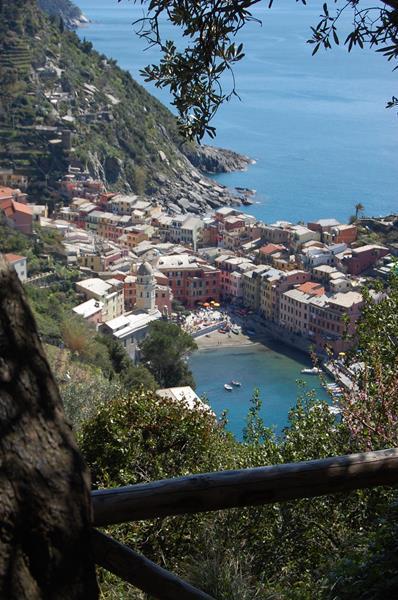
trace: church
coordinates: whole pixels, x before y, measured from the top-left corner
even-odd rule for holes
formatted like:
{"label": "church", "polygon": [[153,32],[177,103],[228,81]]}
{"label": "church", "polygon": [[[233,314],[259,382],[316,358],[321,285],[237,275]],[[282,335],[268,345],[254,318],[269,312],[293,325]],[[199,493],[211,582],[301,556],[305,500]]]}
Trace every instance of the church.
{"label": "church", "polygon": [[[132,311],[109,321],[104,324],[102,328],[103,332],[112,335],[121,342],[131,358],[136,362],[139,360],[139,345],[146,336],[148,332],[149,326],[152,321],[162,318],[162,313],[157,306],[157,294],[161,293],[162,286],[157,284],[155,273],[153,268],[149,262],[144,262],[138,267],[135,283],[135,305]],[[167,310],[164,312],[163,317],[167,317]]]}

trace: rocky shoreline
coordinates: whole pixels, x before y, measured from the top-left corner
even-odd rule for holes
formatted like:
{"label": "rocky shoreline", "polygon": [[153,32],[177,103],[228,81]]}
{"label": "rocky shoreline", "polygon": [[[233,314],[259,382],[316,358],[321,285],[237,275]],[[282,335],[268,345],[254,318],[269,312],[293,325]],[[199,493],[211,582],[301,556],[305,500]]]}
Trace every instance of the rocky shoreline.
{"label": "rocky shoreline", "polygon": [[193,148],[185,149],[181,149],[192,165],[202,172],[212,174],[246,170],[249,165],[255,162],[248,157],[228,149],[214,147],[206,145],[198,145]]}
{"label": "rocky shoreline", "polygon": [[[167,207],[170,214],[183,214],[188,213],[205,214],[223,206],[240,206],[244,198],[236,191],[225,186],[206,176],[206,173],[215,172],[213,173],[230,172],[234,170],[240,170],[253,162],[247,157],[225,149],[212,148],[211,157],[217,157],[218,171],[211,171],[207,168],[204,159],[200,163],[203,169],[198,169],[186,155],[181,157],[175,170],[176,178],[171,178],[160,172],[156,177],[159,188],[153,195],[154,199]],[[228,171],[222,168],[222,164],[230,166]],[[202,147],[197,147],[199,155]],[[231,169],[233,164],[236,169]],[[191,152],[193,156],[196,150]],[[233,156],[233,162],[229,157]]]}

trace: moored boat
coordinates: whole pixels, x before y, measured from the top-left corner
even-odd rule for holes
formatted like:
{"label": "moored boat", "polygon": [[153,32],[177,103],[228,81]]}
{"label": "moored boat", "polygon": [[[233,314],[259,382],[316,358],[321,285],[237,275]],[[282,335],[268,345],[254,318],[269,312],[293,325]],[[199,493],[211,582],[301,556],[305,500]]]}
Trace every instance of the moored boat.
{"label": "moored boat", "polygon": [[228,391],[232,391],[233,389],[233,387],[229,384],[225,383],[227,384],[224,384],[224,389]]}
{"label": "moored boat", "polygon": [[301,370],[302,375],[303,374],[316,375],[321,373],[323,371],[319,368],[317,367],[314,367],[310,368],[305,368]]}
{"label": "moored boat", "polygon": [[240,382],[236,380],[232,380],[231,383],[234,386],[239,387],[241,386],[241,382]]}

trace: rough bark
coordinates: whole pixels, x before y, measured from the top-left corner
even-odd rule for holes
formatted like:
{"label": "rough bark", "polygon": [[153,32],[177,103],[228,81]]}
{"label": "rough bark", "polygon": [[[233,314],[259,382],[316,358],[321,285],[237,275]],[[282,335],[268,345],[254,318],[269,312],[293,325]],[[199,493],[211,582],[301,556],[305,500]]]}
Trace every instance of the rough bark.
{"label": "rough bark", "polygon": [[89,477],[63,413],[62,403],[36,331],[35,323],[16,274],[10,270],[0,255],[0,598],[15,599],[90,599],[98,597],[94,566],[90,549],[91,506],[89,492]]}

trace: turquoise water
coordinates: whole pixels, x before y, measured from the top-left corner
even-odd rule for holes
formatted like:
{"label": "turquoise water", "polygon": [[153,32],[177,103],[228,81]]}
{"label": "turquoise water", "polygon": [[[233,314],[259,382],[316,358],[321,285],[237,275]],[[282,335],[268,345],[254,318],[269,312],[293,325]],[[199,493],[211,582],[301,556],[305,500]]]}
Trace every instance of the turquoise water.
{"label": "turquoise water", "polygon": [[[350,55],[341,47],[311,57],[311,47],[304,42],[310,35],[310,26],[317,24],[322,2],[311,1],[311,6],[303,6],[293,0],[276,0],[271,10],[266,9],[268,2],[264,1],[253,10],[264,25],[251,24],[241,32],[240,40],[246,44],[246,58],[236,69],[237,89],[243,101],[233,100],[221,108],[215,120],[218,131],[216,143],[250,155],[258,161],[248,172],[222,175],[217,178],[227,185],[246,186],[257,190],[257,204],[247,210],[269,223],[277,219],[306,220],[332,216],[345,220],[352,213],[354,204],[362,201],[368,215],[378,215],[398,210],[396,178],[398,159],[396,148],[398,120],[395,112],[384,108],[387,100],[397,93],[396,74],[382,56],[370,51],[354,50]],[[141,7],[125,0],[119,4],[116,0],[76,0],[87,15],[96,22],[78,33],[92,41],[97,49],[115,58],[140,81],[139,69],[158,59],[155,48],[144,52],[145,44],[134,35],[132,22],[143,14]],[[148,86],[150,91],[167,103],[167,93]],[[348,21],[341,18],[342,38],[348,29]],[[174,35],[165,26],[166,37]]]}
{"label": "turquoise water", "polygon": [[[228,409],[228,428],[237,438],[241,438],[253,391],[258,387],[263,404],[261,413],[266,425],[274,427],[279,434],[287,422],[290,408],[295,405],[296,398],[302,392],[296,381],[301,380],[305,382],[307,390],[315,389],[318,399],[329,399],[317,376],[303,376],[300,372],[303,367],[313,366],[304,355],[274,343],[270,348],[258,344],[248,347],[200,350],[191,355],[189,363],[197,383],[196,391],[201,397],[204,393],[213,409],[219,417],[224,409]],[[233,379],[240,381],[243,386],[234,388],[232,392],[225,391],[223,385]]]}

